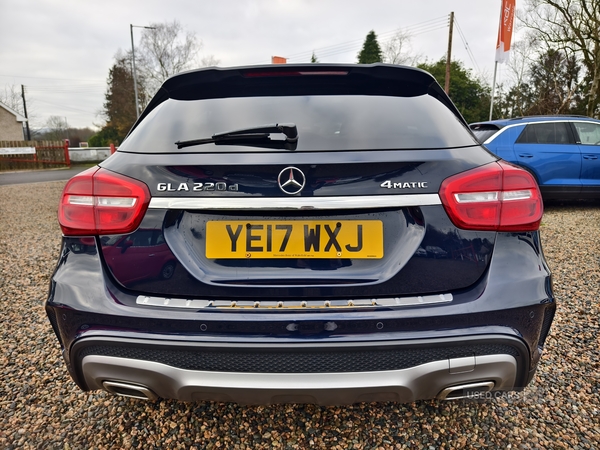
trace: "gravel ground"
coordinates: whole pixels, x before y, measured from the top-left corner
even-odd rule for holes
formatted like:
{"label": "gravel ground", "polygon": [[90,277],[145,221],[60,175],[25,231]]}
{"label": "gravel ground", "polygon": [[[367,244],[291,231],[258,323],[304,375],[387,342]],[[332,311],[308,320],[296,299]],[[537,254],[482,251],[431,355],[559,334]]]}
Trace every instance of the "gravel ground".
{"label": "gravel ground", "polygon": [[68,377],[57,343],[43,309],[50,276],[59,250],[60,232],[56,220],[56,207],[64,181],[30,185],[0,186],[0,294],[4,311],[1,317],[0,448],[101,449],[157,448],[234,449],[300,448],[343,449],[531,448],[600,449],[600,351],[598,318],[600,293],[600,204],[548,207],[541,227],[545,252],[555,276],[555,292],[559,302],[558,313],[534,382],[523,392],[484,401],[424,401],[402,405],[392,403],[362,404],[346,407],[319,407],[310,405],[248,406],[219,403],[143,402],[109,395],[103,392],[82,393]]}

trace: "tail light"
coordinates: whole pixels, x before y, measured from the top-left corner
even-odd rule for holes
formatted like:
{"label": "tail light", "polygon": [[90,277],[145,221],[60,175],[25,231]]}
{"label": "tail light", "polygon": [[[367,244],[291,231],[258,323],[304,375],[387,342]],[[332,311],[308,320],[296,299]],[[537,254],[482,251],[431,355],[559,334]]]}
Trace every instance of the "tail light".
{"label": "tail light", "polygon": [[530,231],[538,229],[543,213],[543,204],[539,188],[533,176],[525,170],[502,161],[497,161],[447,178],[442,184],[440,190],[440,197],[446,211],[452,222],[459,228],[473,230],[510,231]]}
{"label": "tail light", "polygon": [[64,234],[72,236],[77,235],[122,234],[134,231],[139,225],[146,211],[150,198],[149,190],[143,182],[96,167],[94,167],[79,174],[68,181],[64,189],[59,207],[58,216],[59,222]]}

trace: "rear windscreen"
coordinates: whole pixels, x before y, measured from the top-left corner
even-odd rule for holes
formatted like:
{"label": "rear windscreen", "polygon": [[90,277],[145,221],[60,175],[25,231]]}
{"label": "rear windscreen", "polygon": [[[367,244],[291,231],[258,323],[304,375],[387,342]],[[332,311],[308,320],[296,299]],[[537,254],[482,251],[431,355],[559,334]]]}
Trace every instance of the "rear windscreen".
{"label": "rear windscreen", "polygon": [[174,142],[208,138],[215,134],[270,124],[294,123],[298,128],[298,140],[296,151],[329,151],[387,149],[425,149],[473,146],[477,144],[470,132],[446,106],[429,95],[405,97],[356,95],[320,95],[314,96],[239,97],[195,100],[180,100],[168,99],[151,111],[120,146],[119,151],[146,153],[172,153],[266,151],[256,147],[211,143],[178,149]]}
{"label": "rear windscreen", "polygon": [[498,126],[490,124],[474,124],[470,126],[470,127],[477,140],[481,143],[483,143],[489,138],[498,132],[499,128]]}
{"label": "rear windscreen", "polygon": [[479,142],[484,143],[487,139],[495,134],[498,130],[496,129],[484,129],[480,130],[473,130],[473,132],[475,136]]}

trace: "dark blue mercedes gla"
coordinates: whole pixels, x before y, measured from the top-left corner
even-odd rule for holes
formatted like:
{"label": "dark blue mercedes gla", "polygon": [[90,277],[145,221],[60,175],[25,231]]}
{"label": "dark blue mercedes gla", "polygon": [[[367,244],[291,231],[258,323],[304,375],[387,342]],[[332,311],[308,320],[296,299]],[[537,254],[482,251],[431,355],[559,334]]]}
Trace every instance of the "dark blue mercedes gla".
{"label": "dark blue mercedes gla", "polygon": [[147,399],[211,400],[261,404],[288,403],[344,404],[367,401],[409,402],[420,399],[453,399],[489,391],[520,390],[527,385],[535,373],[556,308],[549,269],[542,253],[539,229],[543,206],[538,186],[530,173],[499,159],[476,141],[467,124],[432,76],[418,69],[387,65],[338,65],[310,64],[197,70],[168,78],[113,157],[69,180],[63,192],[58,213],[64,237],[46,308],[72,378],[82,390],[104,389],[119,395]]}

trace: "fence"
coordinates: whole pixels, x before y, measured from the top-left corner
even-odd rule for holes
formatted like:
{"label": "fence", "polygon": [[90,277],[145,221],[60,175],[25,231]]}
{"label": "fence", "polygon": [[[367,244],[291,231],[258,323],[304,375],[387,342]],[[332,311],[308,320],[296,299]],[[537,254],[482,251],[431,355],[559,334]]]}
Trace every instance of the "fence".
{"label": "fence", "polygon": [[71,163],[69,155],[68,142],[56,141],[0,141],[0,171],[39,169],[57,167],[70,167]]}

